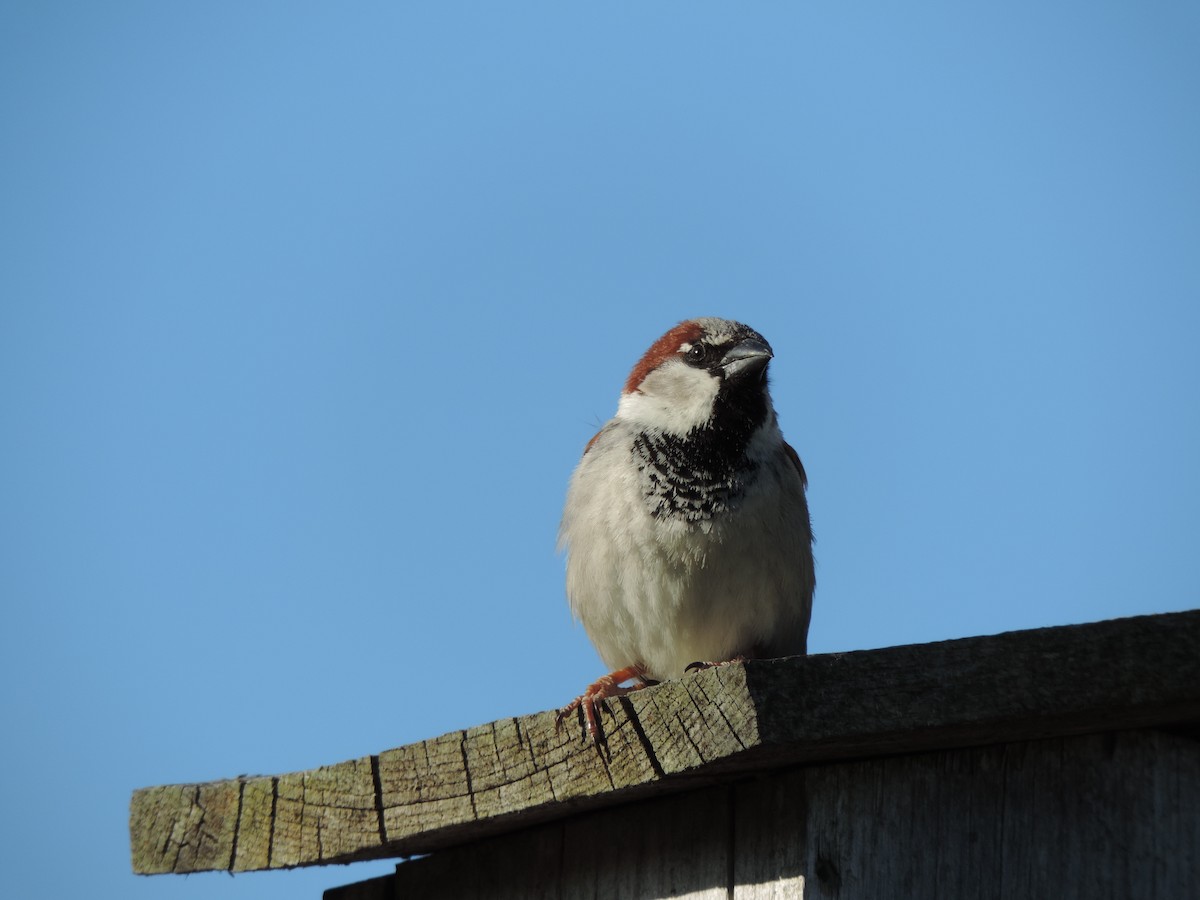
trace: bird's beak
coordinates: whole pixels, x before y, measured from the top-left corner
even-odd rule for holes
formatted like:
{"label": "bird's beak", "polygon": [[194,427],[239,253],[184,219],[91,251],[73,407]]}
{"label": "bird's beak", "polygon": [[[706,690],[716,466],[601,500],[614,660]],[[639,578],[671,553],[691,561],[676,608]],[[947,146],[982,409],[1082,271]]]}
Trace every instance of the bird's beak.
{"label": "bird's beak", "polygon": [[723,370],[727,379],[738,378],[763,372],[773,356],[772,350],[765,342],[755,339],[747,338],[730,348],[721,360],[720,366]]}

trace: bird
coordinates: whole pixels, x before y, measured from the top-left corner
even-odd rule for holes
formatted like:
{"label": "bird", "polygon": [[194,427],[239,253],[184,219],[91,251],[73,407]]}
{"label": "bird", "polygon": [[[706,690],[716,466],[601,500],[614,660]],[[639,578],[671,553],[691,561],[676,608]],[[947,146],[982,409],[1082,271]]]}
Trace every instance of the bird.
{"label": "bird", "polygon": [[589,442],[570,480],[559,532],[559,550],[566,553],[566,592],[570,606],[609,671],[558,712],[557,725],[581,708],[588,738],[603,740],[598,711],[606,700],[686,673],[688,669],[744,660],[805,654],[815,583],[812,528],[806,495],[808,479],[798,454],[783,438],[769,391],[767,368],[774,354],[766,338],[745,324],[721,318],[703,317],[682,321],[657,339],[634,366],[623,387],[615,414]]}

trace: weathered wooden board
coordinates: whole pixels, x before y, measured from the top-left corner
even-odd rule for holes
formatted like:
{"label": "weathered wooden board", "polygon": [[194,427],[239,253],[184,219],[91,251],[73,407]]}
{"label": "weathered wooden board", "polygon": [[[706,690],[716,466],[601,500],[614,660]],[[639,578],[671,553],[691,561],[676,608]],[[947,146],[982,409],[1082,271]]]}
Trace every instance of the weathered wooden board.
{"label": "weathered wooden board", "polygon": [[133,793],[130,820],[133,867],[139,874],[278,868],[420,853],[655,794],[703,786],[736,773],[790,764],[1002,742],[1200,720],[1200,610],[921,645],[739,664],[696,673],[610,703],[605,748],[586,743],[579,724],[556,731],[552,712],[508,719],[316,770],[277,776],[147,788]]}
{"label": "weathered wooden board", "polygon": [[958,900],[1192,900],[1200,880],[1200,742],[1154,729],[1052,739],[789,768],[683,794],[625,805],[478,842],[399,865],[394,875],[325,892],[325,900],[524,898],[547,900],[605,897],[651,900],[669,897],[757,900],[791,898],[853,900],[887,897],[949,897]]}
{"label": "weathered wooden board", "polygon": [[[687,897],[691,900],[727,900],[725,884],[732,860],[729,855],[730,788],[721,787],[676,795],[672,804],[640,804],[573,818],[569,827],[551,824],[484,842],[477,854],[473,845],[422,859],[418,865],[401,866],[402,877],[388,876],[360,889],[379,891],[379,897],[488,898],[492,900],[585,900],[636,896]],[[325,893],[336,900],[365,900],[358,885]]]}

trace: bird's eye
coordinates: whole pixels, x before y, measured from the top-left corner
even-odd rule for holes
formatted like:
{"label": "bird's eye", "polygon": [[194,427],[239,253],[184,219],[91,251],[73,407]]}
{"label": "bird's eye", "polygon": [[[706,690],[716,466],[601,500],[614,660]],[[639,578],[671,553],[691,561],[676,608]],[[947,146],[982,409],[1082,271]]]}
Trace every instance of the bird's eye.
{"label": "bird's eye", "polygon": [[702,365],[706,360],[708,353],[708,348],[705,344],[697,343],[690,347],[686,354],[687,362],[692,365]]}

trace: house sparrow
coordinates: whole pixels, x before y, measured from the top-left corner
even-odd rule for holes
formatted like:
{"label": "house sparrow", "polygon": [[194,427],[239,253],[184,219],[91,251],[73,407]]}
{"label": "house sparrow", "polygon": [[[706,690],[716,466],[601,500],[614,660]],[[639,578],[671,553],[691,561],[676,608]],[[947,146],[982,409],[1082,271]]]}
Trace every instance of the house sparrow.
{"label": "house sparrow", "polygon": [[611,671],[560,712],[558,721],[582,706],[589,736],[598,739],[598,703],[685,672],[691,666],[805,653],[815,579],[805,473],[797,453],[783,440],[769,394],[766,371],[773,354],[764,337],[744,324],[717,318],[700,318],[680,323],[656,341],[634,367],[625,384],[615,416],[589,442],[570,482],[558,542],[567,552],[566,588],[571,608]]}

